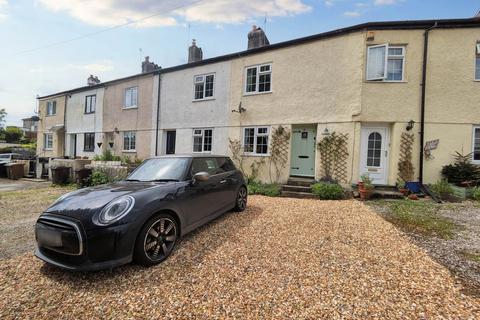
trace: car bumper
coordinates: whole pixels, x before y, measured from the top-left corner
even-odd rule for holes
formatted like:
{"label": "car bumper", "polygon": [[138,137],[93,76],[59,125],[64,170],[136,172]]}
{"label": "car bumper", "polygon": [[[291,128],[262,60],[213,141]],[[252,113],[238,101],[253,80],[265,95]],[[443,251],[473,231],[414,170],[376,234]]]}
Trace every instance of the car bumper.
{"label": "car bumper", "polygon": [[110,269],[131,262],[136,233],[131,231],[131,226],[127,224],[110,227],[100,227],[90,230],[85,230],[81,222],[68,217],[47,214],[41,216],[37,222],[35,229],[37,244],[37,248],[35,252],[35,256],[49,264],[68,270],[75,271],[92,271],[106,269]]}

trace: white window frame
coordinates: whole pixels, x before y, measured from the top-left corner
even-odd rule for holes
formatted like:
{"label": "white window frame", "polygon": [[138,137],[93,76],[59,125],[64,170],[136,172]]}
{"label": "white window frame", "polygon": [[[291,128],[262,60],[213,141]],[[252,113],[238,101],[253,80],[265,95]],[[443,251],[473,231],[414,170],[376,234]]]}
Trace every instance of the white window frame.
{"label": "white window frame", "polygon": [[56,115],[56,111],[57,101],[55,100],[51,100],[46,102],[46,115],[48,116],[52,116]]}
{"label": "white window frame", "polygon": [[[95,113],[96,109],[96,94],[92,94],[94,95],[86,95],[85,98],[85,103],[84,114],[91,114]],[[88,104],[90,100],[90,109],[88,109]]]}
{"label": "white window frame", "polygon": [[[124,131],[123,134],[122,148],[123,148],[122,152],[136,152],[136,145],[137,147],[136,138],[136,131]],[[125,141],[126,135],[130,135],[128,145],[126,149]],[[132,134],[133,134],[135,142],[135,148],[131,149],[132,143]]]}
{"label": "white window frame", "polygon": [[[192,152],[195,153],[202,153],[211,154],[213,149],[214,137],[214,129],[212,128],[194,128],[192,131],[193,135],[192,146]],[[210,130],[212,134],[211,135],[211,149],[210,151],[206,151],[204,150],[205,144],[205,132],[206,130]],[[201,145],[202,151],[195,151],[194,149],[195,141],[195,137],[201,137]],[[200,131],[200,133],[196,133],[196,131]]]}
{"label": "white window frame", "polygon": [[[210,100],[215,99],[215,85],[216,77],[215,73],[206,73],[208,74],[203,74],[195,75],[193,78],[193,101],[199,101]],[[209,76],[213,76],[213,85],[212,96],[206,97],[206,78]],[[203,97],[197,99],[196,96],[196,85],[202,83],[203,83]],[[201,78],[201,81],[197,81],[197,78]]]}
{"label": "white window frame", "polygon": [[[47,150],[53,150],[53,134],[51,133],[44,133],[44,148],[42,149]],[[50,140],[51,140],[51,145],[50,147],[46,146],[48,145],[47,141]],[[49,139],[46,137],[50,137],[50,139]]]}
{"label": "white window frame", "polygon": [[[391,45],[387,43],[387,44],[372,45],[367,47],[367,55],[365,77],[366,81],[379,82],[405,82],[405,71],[406,49],[406,45]],[[376,77],[368,78],[370,49],[380,48],[381,47],[385,47],[385,56],[383,76],[381,77]],[[389,59],[398,59],[396,60],[402,59],[402,76],[401,80],[387,80],[388,74],[388,63]],[[402,49],[402,55],[389,55],[389,49]]]}
{"label": "white window frame", "polygon": [[474,159],[475,143],[475,132],[476,130],[480,130],[480,125],[475,125],[473,126],[472,135],[472,148],[471,146],[472,154],[472,163],[476,164],[480,164],[480,160],[476,160]]}
{"label": "white window frame", "polygon": [[[273,80],[272,63],[264,63],[262,64],[249,66],[245,67],[244,76],[244,80],[243,87],[244,95],[250,95],[261,94],[270,93],[272,92]],[[249,69],[254,69],[255,67],[257,71],[256,76],[255,91],[248,92],[247,90],[248,72]],[[269,91],[265,91],[259,92],[259,83],[260,75],[264,75],[265,74],[270,74],[270,89]],[[260,69],[265,66],[269,66],[269,71],[265,71],[261,72]]]}
{"label": "white window frame", "polygon": [[475,59],[474,64],[474,80],[476,81],[480,81],[480,71],[477,75],[477,63],[480,64],[480,42],[477,42],[476,45]]}
{"label": "white window frame", "polygon": [[[268,126],[249,126],[245,127],[242,127],[242,152],[244,155],[255,156],[270,156],[270,127]],[[245,152],[245,131],[248,129],[254,129],[254,137],[253,148],[253,152]],[[256,152],[257,148],[257,137],[259,137],[260,136],[267,136],[267,153],[258,153]],[[259,129],[266,129],[264,128],[268,129],[266,133],[262,133],[260,134],[258,133]]]}
{"label": "white window frame", "polygon": [[[123,109],[130,109],[137,108],[138,106],[138,86],[133,86],[131,87],[125,88],[124,92],[123,103]],[[135,104],[130,104],[132,105],[127,106],[127,91],[135,89],[136,95]],[[132,103],[132,94],[130,94],[130,103]]]}

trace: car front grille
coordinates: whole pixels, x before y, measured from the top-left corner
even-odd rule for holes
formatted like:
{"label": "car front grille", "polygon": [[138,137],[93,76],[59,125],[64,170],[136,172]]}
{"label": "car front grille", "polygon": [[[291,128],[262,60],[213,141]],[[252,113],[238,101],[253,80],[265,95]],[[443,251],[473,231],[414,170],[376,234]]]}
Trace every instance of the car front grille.
{"label": "car front grille", "polygon": [[76,222],[63,218],[51,216],[46,216],[39,218],[36,224],[35,231],[38,247],[43,248],[64,254],[71,255],[82,255],[83,251],[83,240],[81,228]]}

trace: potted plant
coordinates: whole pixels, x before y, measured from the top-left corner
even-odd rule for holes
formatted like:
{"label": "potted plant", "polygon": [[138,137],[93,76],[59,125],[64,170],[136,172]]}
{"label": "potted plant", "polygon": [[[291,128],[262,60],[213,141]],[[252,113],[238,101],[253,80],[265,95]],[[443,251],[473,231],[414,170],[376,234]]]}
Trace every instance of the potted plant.
{"label": "potted plant", "polygon": [[361,180],[361,185],[359,182],[359,191],[361,200],[366,200],[370,199],[372,192],[372,191],[374,188],[372,181],[368,175],[367,174],[360,176]]}
{"label": "potted plant", "polygon": [[409,192],[408,188],[406,188],[405,183],[406,182],[400,179],[397,185],[398,190],[405,196],[408,196]]}

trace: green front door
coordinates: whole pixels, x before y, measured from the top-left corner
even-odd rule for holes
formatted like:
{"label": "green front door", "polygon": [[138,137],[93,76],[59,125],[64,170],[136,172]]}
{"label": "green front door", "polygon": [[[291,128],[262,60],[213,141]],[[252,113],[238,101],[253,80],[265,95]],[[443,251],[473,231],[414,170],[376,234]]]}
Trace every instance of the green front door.
{"label": "green front door", "polygon": [[315,173],[316,128],[311,126],[300,126],[296,127],[293,127],[292,133],[292,143],[291,166],[291,175],[298,176],[303,176],[314,177]]}

